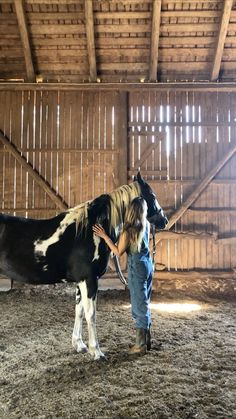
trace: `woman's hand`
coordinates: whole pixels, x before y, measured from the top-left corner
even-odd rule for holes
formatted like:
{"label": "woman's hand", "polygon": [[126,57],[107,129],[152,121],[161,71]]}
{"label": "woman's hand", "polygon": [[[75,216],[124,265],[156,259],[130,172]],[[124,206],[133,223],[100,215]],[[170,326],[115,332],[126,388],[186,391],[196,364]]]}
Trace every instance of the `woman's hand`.
{"label": "woman's hand", "polygon": [[119,256],[120,256],[124,253],[126,249],[128,244],[127,239],[127,234],[124,232],[122,232],[118,242],[118,245],[114,244],[112,240],[110,238],[105,232],[105,231],[101,225],[97,224],[92,227],[93,232],[98,236],[102,238],[106,243],[110,250],[112,251],[114,255]]}
{"label": "woman's hand", "polygon": [[106,233],[105,232],[105,231],[101,225],[97,224],[92,227],[92,228],[95,234],[100,237],[104,239],[106,242],[106,239],[109,239],[109,235],[108,237]]}

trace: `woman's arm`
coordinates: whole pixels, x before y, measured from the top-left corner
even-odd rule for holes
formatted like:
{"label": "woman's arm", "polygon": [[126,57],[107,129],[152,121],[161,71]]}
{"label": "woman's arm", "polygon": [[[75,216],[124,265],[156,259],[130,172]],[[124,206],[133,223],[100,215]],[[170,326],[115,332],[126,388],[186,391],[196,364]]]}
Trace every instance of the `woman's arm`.
{"label": "woman's arm", "polygon": [[107,245],[113,253],[117,256],[122,256],[128,246],[127,234],[126,232],[122,232],[118,241],[117,245],[113,243],[113,242],[110,238],[105,232],[103,228],[99,225],[97,224],[92,227],[95,234],[100,237],[105,241]]}

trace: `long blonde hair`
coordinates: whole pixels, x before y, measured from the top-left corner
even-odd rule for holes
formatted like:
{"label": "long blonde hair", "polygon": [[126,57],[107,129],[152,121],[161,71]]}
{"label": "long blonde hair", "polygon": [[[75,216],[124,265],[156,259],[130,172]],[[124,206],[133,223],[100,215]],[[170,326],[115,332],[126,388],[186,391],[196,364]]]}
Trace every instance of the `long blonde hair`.
{"label": "long blonde hair", "polygon": [[147,212],[147,204],[145,200],[141,197],[137,197],[132,200],[126,212],[125,217],[123,230],[128,234],[129,249],[132,251],[140,251],[143,237],[146,226],[147,218],[146,220]]}

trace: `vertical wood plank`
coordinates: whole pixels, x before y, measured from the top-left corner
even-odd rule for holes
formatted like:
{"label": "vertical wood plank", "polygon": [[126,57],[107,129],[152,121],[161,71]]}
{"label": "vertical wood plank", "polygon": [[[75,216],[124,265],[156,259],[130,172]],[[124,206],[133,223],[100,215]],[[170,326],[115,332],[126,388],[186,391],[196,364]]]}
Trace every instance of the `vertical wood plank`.
{"label": "vertical wood plank", "polygon": [[119,103],[117,119],[118,119],[117,125],[118,129],[118,132],[116,131],[118,137],[119,157],[119,185],[127,184],[128,180],[128,175],[127,171],[128,163],[128,92],[119,92]]}

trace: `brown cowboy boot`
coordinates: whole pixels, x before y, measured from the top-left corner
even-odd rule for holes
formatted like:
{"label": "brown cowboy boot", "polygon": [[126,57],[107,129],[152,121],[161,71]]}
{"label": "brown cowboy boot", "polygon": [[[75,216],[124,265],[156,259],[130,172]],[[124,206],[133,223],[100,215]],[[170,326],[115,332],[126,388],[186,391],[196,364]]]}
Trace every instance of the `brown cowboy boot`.
{"label": "brown cowboy boot", "polygon": [[136,343],[129,349],[129,353],[132,354],[139,354],[143,355],[146,353],[147,349],[146,336],[147,338],[147,330],[142,328],[138,328],[137,330],[136,328]]}

